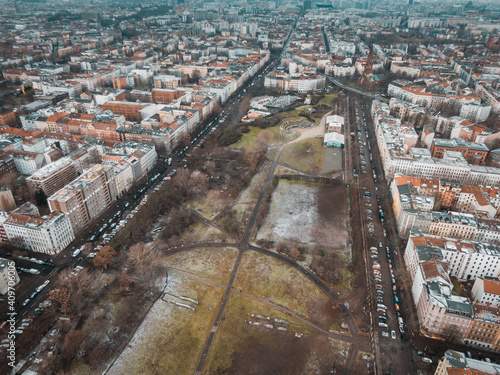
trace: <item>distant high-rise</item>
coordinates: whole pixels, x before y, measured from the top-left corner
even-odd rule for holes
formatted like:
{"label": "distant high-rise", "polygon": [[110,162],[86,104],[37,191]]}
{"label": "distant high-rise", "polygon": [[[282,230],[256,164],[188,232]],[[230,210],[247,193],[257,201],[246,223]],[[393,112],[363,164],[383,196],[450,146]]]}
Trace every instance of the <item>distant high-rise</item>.
{"label": "distant high-rise", "polygon": [[303,3],[303,10],[307,10],[311,9],[312,5],[312,0],[304,0]]}
{"label": "distant high-rise", "polygon": [[408,4],[411,5],[413,4],[413,0],[409,0]]}

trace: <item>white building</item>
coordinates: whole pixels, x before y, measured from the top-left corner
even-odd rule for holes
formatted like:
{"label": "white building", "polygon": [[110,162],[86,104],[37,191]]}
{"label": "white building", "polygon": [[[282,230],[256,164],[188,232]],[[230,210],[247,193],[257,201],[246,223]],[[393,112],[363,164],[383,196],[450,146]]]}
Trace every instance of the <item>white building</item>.
{"label": "white building", "polygon": [[478,277],[475,281],[471,292],[472,300],[482,304],[487,304],[493,306],[500,307],[500,281],[492,279],[486,279]]}
{"label": "white building", "polygon": [[16,168],[19,173],[25,175],[31,175],[36,171],[43,166],[45,160],[43,154],[39,154],[30,152],[18,151],[9,151],[9,154],[13,157]]}
{"label": "white building", "polygon": [[468,103],[462,105],[460,112],[460,117],[476,123],[484,121],[489,117],[491,110],[491,106],[487,104]]}
{"label": "white building", "polygon": [[68,216],[61,212],[56,212],[40,217],[35,206],[28,202],[22,206],[10,213],[3,225],[6,234],[9,240],[12,244],[32,251],[44,253],[52,255],[59,253],[74,240],[74,235],[70,221]]}

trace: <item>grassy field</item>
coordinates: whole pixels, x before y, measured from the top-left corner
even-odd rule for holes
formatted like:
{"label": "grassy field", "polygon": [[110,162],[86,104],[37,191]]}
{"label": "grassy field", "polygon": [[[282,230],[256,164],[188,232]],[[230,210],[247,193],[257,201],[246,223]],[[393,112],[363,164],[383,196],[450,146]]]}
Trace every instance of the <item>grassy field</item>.
{"label": "grassy field", "polygon": [[[259,127],[249,126],[250,132],[244,133],[239,141],[230,146],[234,148],[253,149],[257,149],[257,140],[259,136],[262,132],[266,132],[269,136],[270,144],[277,144],[284,143],[290,141],[299,137],[299,134],[294,132],[290,134],[286,134],[283,140],[280,136],[280,125],[275,126],[264,129]],[[299,119],[303,119],[300,116]]]}
{"label": "grassy field", "polygon": [[[226,306],[224,317],[220,324],[202,373],[206,375],[217,374],[282,374],[297,374],[328,373],[327,369],[335,359],[335,353],[326,336],[316,333],[299,321],[263,303],[238,294],[232,293]],[[262,326],[253,326],[247,323],[251,318],[250,313],[263,315],[272,319],[268,323],[273,323],[274,328],[266,328]],[[277,324],[271,321],[275,318],[282,319],[290,323],[285,326],[288,331],[281,332],[276,329]],[[302,333],[303,337],[299,338],[294,336],[295,332]],[[265,324],[266,320],[253,319]],[[342,344],[336,344],[336,348],[340,348]]]}
{"label": "grassy field", "polygon": [[336,94],[328,94],[318,102],[318,105],[325,105],[330,107],[333,106],[334,103],[338,95]]}
{"label": "grassy field", "polygon": [[[189,279],[180,275],[170,274],[167,292],[176,295],[186,295],[199,301],[199,306],[168,295],[157,301],[150,311],[127,347],[109,371],[108,375],[135,374],[158,374],[181,375],[194,373],[198,361],[206,339],[210,331],[211,325],[215,317],[215,313],[224,293],[224,289],[215,287]],[[174,301],[193,306],[195,311],[173,305]]]}
{"label": "grassy field", "polygon": [[305,174],[284,166],[280,165],[278,165],[275,170],[275,175],[279,175],[296,174]]}
{"label": "grassy field", "polygon": [[223,242],[224,241],[230,240],[230,237],[216,228],[204,223],[200,222],[196,222],[189,227],[180,234],[179,238],[183,243],[187,243],[209,241]]}
{"label": "grassy field", "polygon": [[320,174],[322,169],[324,150],[322,146],[322,139],[310,138],[285,146],[285,147],[279,160],[291,166],[310,173]]}
{"label": "grassy field", "polygon": [[197,275],[198,276],[219,284],[227,284],[229,281],[230,273],[234,265],[237,254],[237,250],[233,248],[201,248],[182,252],[165,257],[163,263],[168,268],[173,268],[183,270]]}
{"label": "grassy field", "polygon": [[332,304],[329,298],[312,282],[293,268],[271,257],[254,252],[247,252],[243,256],[238,273],[234,282],[234,287],[257,297],[269,300],[299,314],[304,317],[319,324],[326,329],[330,328],[335,322],[341,320],[337,310],[332,308]]}

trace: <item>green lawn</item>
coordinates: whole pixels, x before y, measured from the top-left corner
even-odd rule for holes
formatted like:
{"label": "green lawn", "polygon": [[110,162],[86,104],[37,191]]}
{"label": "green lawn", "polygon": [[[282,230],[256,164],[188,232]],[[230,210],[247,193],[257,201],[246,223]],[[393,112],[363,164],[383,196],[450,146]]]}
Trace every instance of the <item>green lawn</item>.
{"label": "green lawn", "polygon": [[337,94],[328,94],[318,102],[318,105],[334,106],[333,105],[337,97]]}
{"label": "green lawn", "polygon": [[[259,136],[262,132],[266,132],[269,134],[270,144],[282,143],[290,141],[297,138],[300,135],[297,133],[288,134],[281,140],[280,133],[280,125],[264,129],[259,127],[249,126],[250,132],[244,133],[239,141],[230,146],[235,148],[252,149],[257,149],[257,140]],[[288,118],[282,121],[297,119],[302,119],[302,117],[295,117],[291,118]]]}
{"label": "green lawn", "polygon": [[293,311],[321,325],[327,330],[338,316],[330,311],[331,301],[315,284],[293,268],[284,263],[266,255],[254,252],[246,252],[243,256],[238,273],[233,284],[234,288],[239,289],[254,296],[272,301]]}
{"label": "green lawn", "polygon": [[290,165],[291,166],[310,173],[315,173],[319,174],[321,171],[324,154],[324,149],[322,146],[322,139],[310,138],[286,146],[283,151],[281,156],[280,161]]}

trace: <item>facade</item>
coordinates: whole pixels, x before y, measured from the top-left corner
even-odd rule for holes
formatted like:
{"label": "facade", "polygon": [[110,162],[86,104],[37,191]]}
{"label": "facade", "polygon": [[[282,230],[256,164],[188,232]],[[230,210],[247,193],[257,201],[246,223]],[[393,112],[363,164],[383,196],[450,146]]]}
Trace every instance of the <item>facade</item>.
{"label": "facade", "polygon": [[52,212],[51,214],[40,217],[36,208],[29,202],[10,213],[3,224],[4,229],[8,239],[13,245],[37,252],[53,255],[60,252],[73,241],[74,235],[72,227],[68,216],[61,212]]}
{"label": "facade", "polygon": [[18,284],[20,280],[19,276],[15,267],[9,267],[9,263],[14,263],[14,261],[8,260],[4,258],[0,258],[0,294],[4,295],[8,292],[9,286],[12,287]]}
{"label": "facade", "polygon": [[0,176],[4,174],[10,173],[14,173],[17,171],[16,166],[14,162],[14,158],[10,155],[6,153],[2,153],[1,155],[0,153]]}
{"label": "facade", "polygon": [[46,195],[48,197],[75,179],[78,175],[78,171],[72,159],[68,157],[64,157],[41,168],[26,179],[28,187],[30,188],[33,193],[41,189]]}
{"label": "facade", "polygon": [[12,157],[17,170],[19,174],[30,175],[37,171],[44,163],[44,158],[42,154],[30,152],[11,150],[9,152]]}
{"label": "facade", "polygon": [[500,307],[500,281],[493,279],[486,279],[479,277],[475,281],[473,287],[471,291],[472,300],[481,304],[492,305],[490,306]]}
{"label": "facade", "polygon": [[139,180],[151,170],[153,169],[157,162],[158,157],[154,145],[150,144],[149,145],[132,142],[122,142],[113,149],[113,155],[119,155],[126,156],[126,160],[131,166],[133,181],[135,182]]}
{"label": "facade", "polygon": [[430,150],[415,147],[418,137],[410,123],[407,128],[401,126],[401,119],[390,116],[389,106],[374,99],[372,103],[372,113],[379,150],[382,159],[385,177],[390,181],[397,174],[426,178],[455,180],[465,184],[475,185],[496,186],[500,185],[500,168],[483,165],[475,165],[468,163],[462,153],[457,151],[444,151],[441,159],[432,157]]}
{"label": "facade", "polygon": [[476,123],[482,122],[486,120],[489,116],[491,112],[491,106],[486,104],[469,103],[463,105],[460,111],[460,117]]}
{"label": "facade", "polygon": [[61,211],[68,215],[71,225],[75,233],[79,233],[84,229],[110,207],[118,195],[115,178],[112,166],[98,164],[86,170],[83,174],[48,198],[48,202],[51,212]]}

